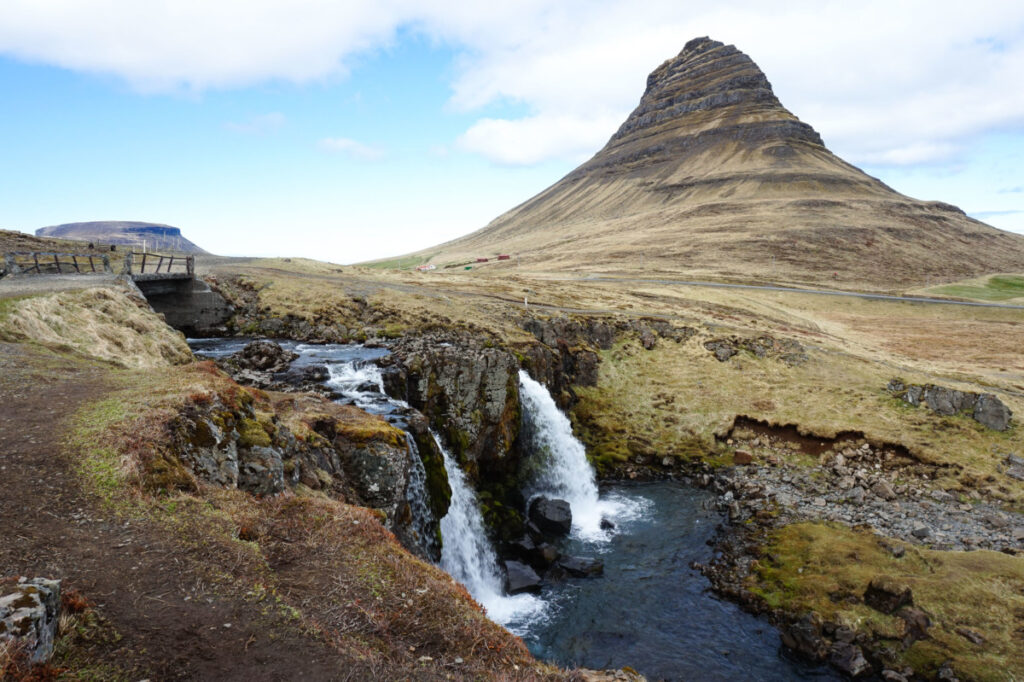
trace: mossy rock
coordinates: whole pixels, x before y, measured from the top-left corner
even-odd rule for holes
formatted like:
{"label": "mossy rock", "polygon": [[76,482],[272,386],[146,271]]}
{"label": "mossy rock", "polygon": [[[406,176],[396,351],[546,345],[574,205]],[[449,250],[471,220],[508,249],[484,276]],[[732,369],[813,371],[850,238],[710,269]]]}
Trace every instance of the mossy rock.
{"label": "mossy rock", "polygon": [[243,418],[238,423],[236,427],[239,434],[238,445],[242,447],[270,447],[272,442],[270,437],[261,423],[253,419],[247,418]]}
{"label": "mossy rock", "polygon": [[183,463],[173,454],[163,451],[159,451],[145,463],[143,478],[143,485],[146,490],[153,493],[168,493],[176,491],[195,491],[195,482]]}

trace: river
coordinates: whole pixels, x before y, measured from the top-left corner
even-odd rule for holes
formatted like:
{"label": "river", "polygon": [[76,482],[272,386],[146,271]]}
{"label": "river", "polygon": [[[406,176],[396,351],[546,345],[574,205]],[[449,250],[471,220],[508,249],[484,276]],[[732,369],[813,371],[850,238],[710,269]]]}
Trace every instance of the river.
{"label": "river", "polygon": [[[524,433],[534,451],[526,485],[527,494],[559,494],[573,503],[574,529],[558,548],[566,554],[599,558],[604,564],[604,576],[546,583],[539,595],[502,595],[500,563],[484,532],[474,492],[445,452],[453,494],[453,507],[441,523],[444,542],[441,565],[464,584],[495,620],[519,635],[536,657],[562,665],[601,669],[630,666],[653,680],[749,680],[839,679],[829,668],[807,666],[784,655],[774,626],[711,594],[707,580],[690,566],[692,562],[707,562],[713,553],[709,544],[723,516],[706,508],[711,494],[671,481],[597,486],[581,445],[572,436],[568,420],[557,409],[544,388],[524,374],[520,378],[524,410]],[[334,343],[321,346],[282,341],[281,345],[300,354],[292,368],[323,364],[329,369],[329,385],[341,394],[340,402],[350,402],[376,413],[388,415],[401,402],[385,397],[375,361],[388,351]],[[239,351],[247,341],[236,339],[189,340],[195,353],[214,358]],[[601,519],[612,520],[614,529],[601,529]]]}

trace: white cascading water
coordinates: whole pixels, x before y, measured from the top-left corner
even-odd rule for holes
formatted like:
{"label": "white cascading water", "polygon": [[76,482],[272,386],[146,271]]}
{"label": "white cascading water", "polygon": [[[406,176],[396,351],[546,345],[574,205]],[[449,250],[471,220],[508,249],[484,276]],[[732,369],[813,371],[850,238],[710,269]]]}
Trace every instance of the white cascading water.
{"label": "white cascading water", "polygon": [[[366,411],[377,414],[385,414],[394,408],[406,409],[410,406],[404,401],[391,398],[384,393],[382,372],[376,365],[357,362],[327,364],[329,378],[326,384]],[[426,472],[415,441],[410,434],[405,432],[410,460],[410,466],[405,498],[410,506],[412,517],[412,529],[418,544],[430,557],[437,550],[437,539],[429,530],[434,520],[429,504],[429,497],[426,487]],[[372,392],[365,389],[368,384],[374,388]],[[404,429],[405,424],[398,423]]]}
{"label": "white cascading water", "polygon": [[534,380],[525,371],[519,370],[520,393],[526,430],[531,449],[529,456],[526,495],[529,500],[539,495],[566,500],[570,505],[572,513],[573,536],[589,540],[600,540],[608,536],[601,527],[602,518],[624,520],[640,509],[633,509],[623,499],[600,499],[595,473],[587,459],[584,445],[573,435],[570,422],[557,406],[546,387]]}
{"label": "white cascading water", "polygon": [[546,604],[536,596],[524,594],[511,596],[504,594],[503,581],[495,553],[487,537],[477,498],[461,470],[435,434],[435,440],[442,453],[452,495],[448,512],[441,520],[442,546],[441,567],[464,586],[485,609],[489,618],[504,626],[513,621],[522,622],[540,613]]}
{"label": "white cascading water", "polygon": [[[387,403],[400,407],[408,407],[407,403],[392,399],[386,396],[383,384],[383,377],[380,368],[370,363],[347,362],[327,364],[329,378],[326,382],[327,386],[337,391],[361,408],[376,413],[381,412],[372,408],[380,403],[381,399],[385,398]],[[371,384],[376,388],[377,394],[369,393],[359,388],[367,384]]]}
{"label": "white cascading water", "polygon": [[[464,586],[486,611],[489,618],[502,625],[526,623],[545,610],[545,602],[535,596],[526,594],[510,596],[504,593],[504,582],[495,552],[487,536],[476,495],[465,476],[436,435],[432,434],[442,454],[452,494],[448,512],[440,521],[442,540],[441,567]],[[328,385],[361,408],[374,413],[385,413],[390,406],[408,408],[407,402],[385,396],[381,368],[369,363],[348,362],[328,365],[329,376]],[[431,540],[425,530],[430,513],[427,505],[422,461],[415,455],[407,498],[413,509],[415,528],[429,546]],[[409,437],[410,452],[415,453],[415,442]],[[367,385],[375,387],[373,392],[366,390]]]}

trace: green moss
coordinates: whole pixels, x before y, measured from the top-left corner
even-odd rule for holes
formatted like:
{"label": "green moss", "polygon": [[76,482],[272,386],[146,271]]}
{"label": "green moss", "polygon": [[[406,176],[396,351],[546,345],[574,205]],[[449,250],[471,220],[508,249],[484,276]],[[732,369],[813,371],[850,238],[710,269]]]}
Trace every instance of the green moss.
{"label": "green moss", "polygon": [[471,441],[468,433],[459,429],[453,422],[449,421],[447,427],[445,434],[447,443],[451,447],[456,460],[460,462],[464,461],[465,456],[469,449]]}
{"label": "green moss", "polygon": [[122,499],[121,491],[126,483],[126,475],[121,466],[121,456],[114,447],[104,442],[101,436],[107,428],[113,424],[128,419],[129,415],[125,406],[120,400],[113,398],[94,403],[82,409],[74,418],[73,429],[68,439],[69,445],[79,453],[76,463],[79,474],[83,477],[86,487],[105,502],[111,504]]}
{"label": "green moss", "polygon": [[406,330],[405,325],[393,322],[388,324],[381,330],[380,334],[383,338],[392,339],[399,338],[403,336]]}
{"label": "green moss", "polygon": [[249,448],[258,446],[263,447],[269,447],[271,444],[271,439],[262,425],[257,420],[246,418],[242,418],[238,423],[236,427],[239,434],[239,438],[238,442],[239,446]]}
{"label": "green moss", "polygon": [[156,493],[167,493],[175,491],[190,491],[196,489],[192,477],[179,458],[170,452],[159,451],[145,463],[145,471],[143,485],[148,491]]}

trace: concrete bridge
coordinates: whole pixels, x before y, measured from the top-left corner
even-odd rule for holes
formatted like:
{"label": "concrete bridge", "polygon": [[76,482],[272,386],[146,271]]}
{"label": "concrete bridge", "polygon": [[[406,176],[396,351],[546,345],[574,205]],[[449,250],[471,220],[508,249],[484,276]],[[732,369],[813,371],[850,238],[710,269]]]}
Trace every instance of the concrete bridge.
{"label": "concrete bridge", "polygon": [[195,255],[140,253],[129,251],[124,257],[123,274],[129,276],[155,311],[164,315],[167,324],[189,335],[196,335],[223,324],[233,314],[233,309],[220,294],[214,292],[206,282],[195,276]]}

